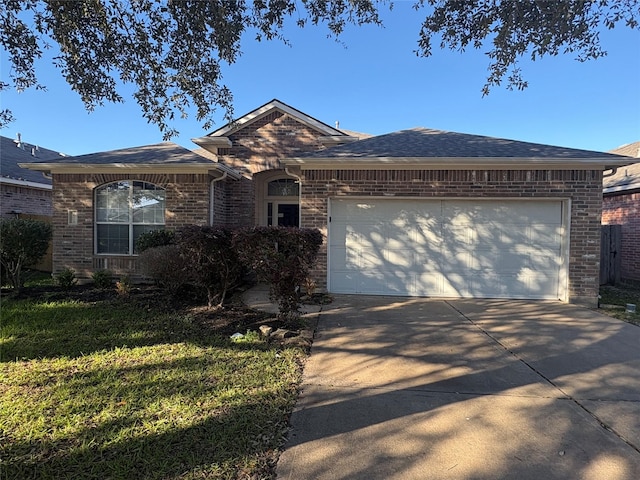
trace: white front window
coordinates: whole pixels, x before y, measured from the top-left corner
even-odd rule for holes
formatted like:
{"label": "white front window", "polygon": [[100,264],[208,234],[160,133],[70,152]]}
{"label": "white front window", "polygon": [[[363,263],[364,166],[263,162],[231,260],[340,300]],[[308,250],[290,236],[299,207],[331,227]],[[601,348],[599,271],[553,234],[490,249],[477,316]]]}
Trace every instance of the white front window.
{"label": "white front window", "polygon": [[164,228],[165,204],[165,189],[147,182],[126,180],[110,183],[97,188],[95,192],[95,220],[96,254],[132,255],[136,253],[135,241],[141,233]]}

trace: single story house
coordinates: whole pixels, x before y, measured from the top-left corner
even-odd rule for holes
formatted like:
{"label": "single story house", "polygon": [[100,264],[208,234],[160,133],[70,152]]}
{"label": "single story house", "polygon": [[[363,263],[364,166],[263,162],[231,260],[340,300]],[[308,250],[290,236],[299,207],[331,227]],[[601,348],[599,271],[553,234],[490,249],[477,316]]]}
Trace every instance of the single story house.
{"label": "single story house", "polygon": [[238,227],[260,225],[302,226],[320,229],[326,238],[313,276],[319,286],[335,293],[459,297],[548,299],[592,305],[597,303],[603,171],[630,162],[612,154],[420,128],[400,131],[369,138],[328,125],[280,101],[275,99],[217,130],[193,140],[202,150],[191,152],[171,142],[66,158],[55,162],[33,162],[22,166],[52,174],[54,198],[54,269],[69,267],[87,279],[96,269],[107,268],[118,274],[138,274],[134,238],[142,231],[192,224]]}
{"label": "single story house", "polygon": [[18,163],[55,160],[59,159],[64,155],[58,152],[24,142],[19,133],[16,139],[0,136],[0,217],[4,218],[20,216],[51,217],[52,213],[52,179],[39,172],[30,170],[20,167]]}
{"label": "single story house", "polygon": [[[603,204],[602,225],[621,225],[620,266],[620,279],[625,280],[640,281],[640,162],[618,168],[614,174],[603,179]],[[611,153],[633,157],[637,160],[640,156],[640,142],[634,142],[611,151]]]}

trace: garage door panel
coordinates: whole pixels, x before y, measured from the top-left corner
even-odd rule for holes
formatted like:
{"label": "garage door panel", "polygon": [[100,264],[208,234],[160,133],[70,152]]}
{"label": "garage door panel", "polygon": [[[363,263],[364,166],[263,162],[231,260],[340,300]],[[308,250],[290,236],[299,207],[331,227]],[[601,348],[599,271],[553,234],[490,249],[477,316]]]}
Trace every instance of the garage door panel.
{"label": "garage door panel", "polygon": [[559,261],[560,250],[555,253],[549,252],[541,252],[538,254],[533,254],[529,255],[529,265],[532,270],[539,272],[550,272],[554,273],[559,271],[561,264]]}
{"label": "garage door panel", "polygon": [[402,249],[385,249],[384,254],[384,260],[386,263],[388,268],[395,271],[398,267],[404,270],[412,271],[415,269],[414,254],[410,249],[400,250]]}
{"label": "garage door panel", "polygon": [[367,224],[353,225],[348,225],[346,228],[346,239],[345,243],[348,245],[363,245],[372,247],[376,245],[384,245],[385,239],[384,230],[385,230],[383,225],[365,223]]}
{"label": "garage door panel", "polygon": [[339,199],[331,203],[332,222],[330,226],[329,280],[330,290],[339,293],[362,293],[400,295],[558,299],[564,231],[561,201],[528,201],[498,200],[480,201],[458,200],[408,200],[376,199],[369,201]]}
{"label": "garage door panel", "polygon": [[446,296],[443,289],[444,281],[444,276],[438,272],[430,272],[428,273],[417,274],[415,278],[415,286],[413,295],[422,296]]}
{"label": "garage door panel", "polygon": [[535,224],[527,227],[528,239],[529,245],[541,245],[554,247],[560,244],[563,237],[563,229],[561,225],[553,225]]}

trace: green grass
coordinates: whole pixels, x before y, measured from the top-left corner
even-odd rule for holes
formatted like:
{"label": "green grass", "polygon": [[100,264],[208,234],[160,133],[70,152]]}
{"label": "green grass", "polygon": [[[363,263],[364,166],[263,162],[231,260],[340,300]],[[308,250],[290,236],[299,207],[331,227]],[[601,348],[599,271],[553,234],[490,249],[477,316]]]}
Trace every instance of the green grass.
{"label": "green grass", "polygon": [[254,334],[236,343],[185,312],[168,313],[134,306],[118,299],[108,302],[46,301],[3,299],[0,354],[0,479],[201,479],[271,478],[274,463],[285,438],[289,415],[295,402],[304,352],[297,348],[281,348],[267,344]]}
{"label": "green grass", "polygon": [[[610,316],[638,325],[640,325],[640,285],[632,285],[607,286],[600,287],[600,307],[603,312]],[[626,312],[626,304],[636,304],[636,313],[630,313]]]}

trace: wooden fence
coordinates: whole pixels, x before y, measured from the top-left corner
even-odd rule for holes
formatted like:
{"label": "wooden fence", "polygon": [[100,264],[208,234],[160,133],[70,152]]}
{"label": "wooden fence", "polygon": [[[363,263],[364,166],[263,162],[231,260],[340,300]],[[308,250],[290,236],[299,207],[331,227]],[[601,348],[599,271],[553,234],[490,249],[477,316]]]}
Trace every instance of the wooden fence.
{"label": "wooden fence", "polygon": [[601,243],[600,266],[600,285],[608,284],[614,285],[620,282],[621,258],[621,225],[602,225],[601,230]]}

